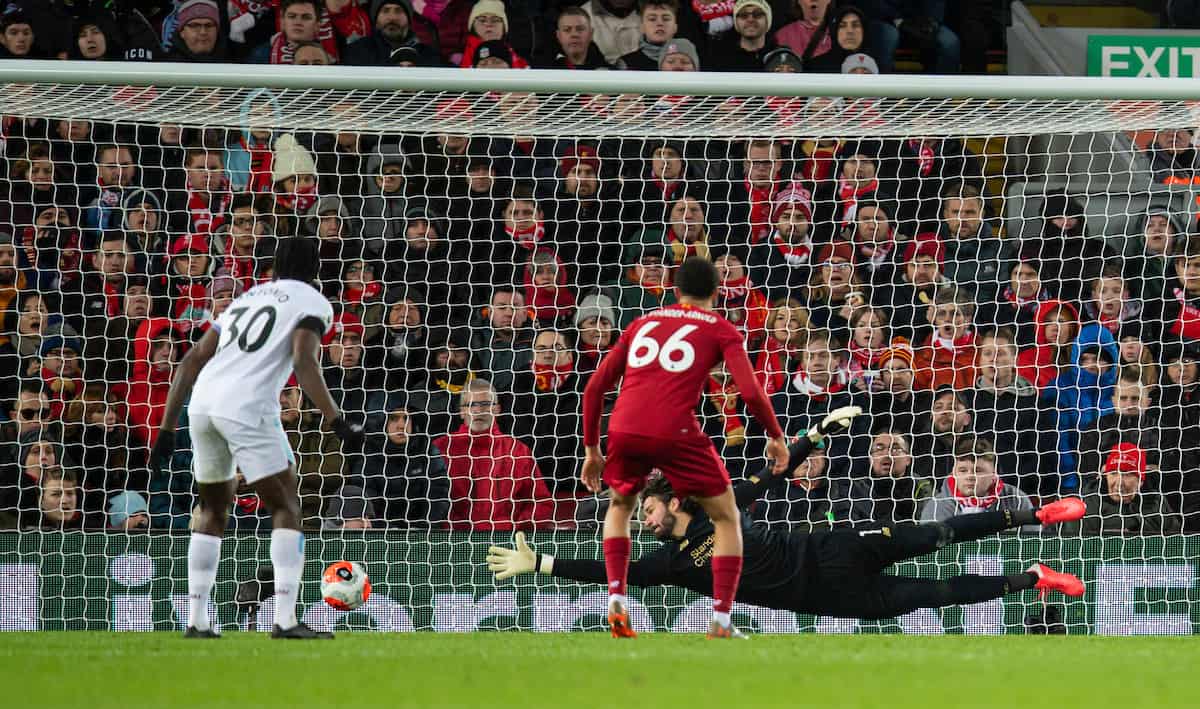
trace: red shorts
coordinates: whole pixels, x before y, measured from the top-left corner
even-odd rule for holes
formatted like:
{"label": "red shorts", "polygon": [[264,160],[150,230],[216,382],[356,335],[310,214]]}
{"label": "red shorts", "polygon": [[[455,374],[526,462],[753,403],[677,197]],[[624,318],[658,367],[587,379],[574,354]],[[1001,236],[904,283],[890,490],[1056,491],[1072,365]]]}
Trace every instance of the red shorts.
{"label": "red shorts", "polygon": [[655,467],[662,471],[676,493],[681,496],[715,497],[724,493],[730,484],[729,474],[710,440],[706,436],[672,439],[666,439],[630,433],[610,431],[603,480],[618,493],[627,496],[636,495],[644,486],[646,478]]}

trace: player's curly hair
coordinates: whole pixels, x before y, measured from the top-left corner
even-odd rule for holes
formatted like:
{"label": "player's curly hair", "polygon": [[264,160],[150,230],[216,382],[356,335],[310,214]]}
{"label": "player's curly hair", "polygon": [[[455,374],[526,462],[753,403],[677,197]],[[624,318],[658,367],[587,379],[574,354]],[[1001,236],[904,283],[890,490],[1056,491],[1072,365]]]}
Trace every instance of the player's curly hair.
{"label": "player's curly hair", "polygon": [[315,239],[308,237],[287,237],[279,240],[276,246],[274,257],[274,274],[276,279],[296,280],[307,283],[315,281],[318,277],[320,265],[319,248]]}
{"label": "player's curly hair", "polygon": [[693,516],[703,513],[703,508],[692,497],[678,497],[664,474],[659,471],[655,471],[648,477],[642,493],[643,498],[647,496],[655,497],[666,504],[672,499],[679,499],[681,511]]}
{"label": "player's curly hair", "polygon": [[715,265],[707,259],[699,256],[692,256],[685,259],[677,269],[674,275],[674,284],[683,295],[698,298],[710,298],[716,294],[720,278]]}

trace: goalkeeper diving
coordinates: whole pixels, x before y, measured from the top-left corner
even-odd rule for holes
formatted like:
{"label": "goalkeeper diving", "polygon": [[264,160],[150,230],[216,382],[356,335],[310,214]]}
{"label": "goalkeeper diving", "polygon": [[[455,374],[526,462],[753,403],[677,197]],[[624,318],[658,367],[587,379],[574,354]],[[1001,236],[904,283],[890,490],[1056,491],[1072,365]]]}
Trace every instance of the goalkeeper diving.
{"label": "goalkeeper diving", "polygon": [[[972,541],[1024,525],[1049,525],[1081,519],[1086,509],[1081,499],[1068,497],[1034,510],[991,511],[955,516],[940,522],[916,524],[877,524],[826,531],[777,531],[747,523],[743,514],[744,564],[736,599],[747,604],[802,613],[869,620],[897,617],[917,609],[979,603],[1035,588],[1044,596],[1052,590],[1076,597],[1084,593],[1083,581],[1037,562],[1021,573],[994,576],[962,575],[940,580],[889,575],[882,572],[895,563],[929,554],[951,544]],[[629,584],[637,586],[675,585],[710,596],[713,526],[695,501],[676,497],[665,477],[656,475],[649,479],[640,499],[645,524],[663,544],[629,565]],[[603,560],[558,558],[536,552],[526,543],[523,533],[516,533],[514,549],[491,546],[486,560],[497,581],[533,571],[560,578],[602,584],[608,579]],[[837,409],[789,446],[790,461],[782,474],[790,474],[828,435],[846,430],[862,409],[852,406]],[[761,497],[773,480],[768,468],[733,487],[737,505],[743,510]]]}

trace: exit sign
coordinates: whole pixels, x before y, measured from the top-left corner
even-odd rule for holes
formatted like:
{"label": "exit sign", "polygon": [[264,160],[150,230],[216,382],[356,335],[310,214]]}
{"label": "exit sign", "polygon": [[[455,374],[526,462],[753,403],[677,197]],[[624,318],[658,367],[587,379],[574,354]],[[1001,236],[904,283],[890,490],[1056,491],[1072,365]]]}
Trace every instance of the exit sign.
{"label": "exit sign", "polygon": [[1093,76],[1171,78],[1200,78],[1200,36],[1150,34],[1152,35],[1089,35],[1088,40],[1087,74]]}

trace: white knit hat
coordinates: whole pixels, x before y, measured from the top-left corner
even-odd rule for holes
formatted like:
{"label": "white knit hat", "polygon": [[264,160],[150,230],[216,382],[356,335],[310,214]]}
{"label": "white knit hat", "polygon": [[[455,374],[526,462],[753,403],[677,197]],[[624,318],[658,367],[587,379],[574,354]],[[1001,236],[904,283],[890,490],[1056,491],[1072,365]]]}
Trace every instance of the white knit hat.
{"label": "white knit hat", "polygon": [[300,175],[317,175],[317,169],[312,154],[298,143],[292,135],[286,134],[277,139],[274,151],[272,174],[272,181],[276,183]]}
{"label": "white knit hat", "polygon": [[492,15],[500,17],[503,23],[504,33],[508,34],[509,26],[505,6],[501,0],[478,0],[470,12],[467,26],[469,31],[473,26],[476,18],[481,15]]}

